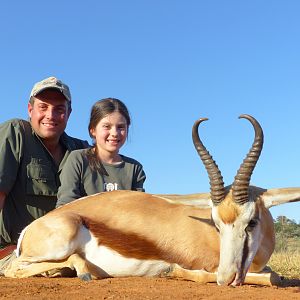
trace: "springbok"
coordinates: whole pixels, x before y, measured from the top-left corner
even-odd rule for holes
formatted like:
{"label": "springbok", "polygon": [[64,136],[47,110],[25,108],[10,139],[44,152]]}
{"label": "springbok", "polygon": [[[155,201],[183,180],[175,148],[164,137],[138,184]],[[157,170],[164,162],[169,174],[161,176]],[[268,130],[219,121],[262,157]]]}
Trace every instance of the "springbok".
{"label": "springbok", "polygon": [[252,147],[241,165],[231,186],[224,187],[223,178],[217,165],[199,138],[198,129],[199,124],[207,119],[200,119],[193,125],[192,136],[195,147],[209,175],[211,191],[207,193],[181,196],[177,195],[155,195],[133,191],[117,191],[102,193],[85,197],[58,208],[28,225],[21,233],[17,249],[18,256],[5,271],[6,277],[26,277],[43,274],[49,276],[58,274],[65,267],[75,269],[78,277],[85,280],[97,278],[133,276],[164,276],[182,278],[203,283],[216,282],[220,285],[239,285],[247,283],[270,285],[277,284],[278,277],[274,272],[262,273],[274,249],[275,242],[273,220],[268,208],[275,205],[300,200],[300,188],[266,189],[250,186],[250,178],[260,155],[263,144],[263,131],[258,122],[248,114],[239,116],[249,120],[254,127],[255,135]]}

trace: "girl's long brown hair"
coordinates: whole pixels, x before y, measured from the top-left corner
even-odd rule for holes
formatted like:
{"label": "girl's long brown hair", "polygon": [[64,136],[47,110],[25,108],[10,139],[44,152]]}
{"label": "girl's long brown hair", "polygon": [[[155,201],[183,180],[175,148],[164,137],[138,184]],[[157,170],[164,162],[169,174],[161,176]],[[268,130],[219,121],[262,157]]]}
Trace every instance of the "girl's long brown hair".
{"label": "girl's long brown hair", "polygon": [[88,129],[90,137],[93,139],[93,147],[87,150],[86,156],[89,162],[90,167],[94,170],[100,172],[100,174],[108,176],[108,175],[98,155],[98,152],[96,144],[94,140],[94,136],[91,133],[91,129],[95,129],[97,125],[100,121],[102,119],[108,115],[114,112],[119,112],[126,119],[127,127],[127,133],[131,123],[131,119],[127,108],[125,104],[121,100],[114,98],[106,98],[96,102],[91,109],[90,118]]}

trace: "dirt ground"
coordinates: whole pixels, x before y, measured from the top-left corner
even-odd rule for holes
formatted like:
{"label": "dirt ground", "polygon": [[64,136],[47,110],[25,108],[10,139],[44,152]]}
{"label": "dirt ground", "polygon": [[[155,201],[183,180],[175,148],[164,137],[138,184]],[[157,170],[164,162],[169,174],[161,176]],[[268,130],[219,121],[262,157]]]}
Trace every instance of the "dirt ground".
{"label": "dirt ground", "polygon": [[128,299],[132,300],[143,299],[219,299],[245,299],[249,300],[254,299],[300,299],[300,280],[283,280],[283,287],[266,287],[250,285],[246,285],[239,287],[221,287],[214,284],[210,284],[202,285],[194,282],[162,278],[113,278],[101,280],[95,280],[88,282],[84,282],[77,278],[44,278],[40,277],[21,279],[15,279],[0,277],[0,299],[70,299],[74,300],[81,299]]}

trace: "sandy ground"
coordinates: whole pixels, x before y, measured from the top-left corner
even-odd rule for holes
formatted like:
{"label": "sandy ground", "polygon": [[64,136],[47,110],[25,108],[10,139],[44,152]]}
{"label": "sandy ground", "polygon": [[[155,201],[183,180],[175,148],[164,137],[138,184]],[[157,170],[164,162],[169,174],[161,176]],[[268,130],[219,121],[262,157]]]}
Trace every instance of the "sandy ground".
{"label": "sandy ground", "polygon": [[0,277],[0,299],[80,299],[128,299],[132,300],[141,299],[219,299],[265,299],[300,299],[300,280],[284,280],[284,285],[281,287],[266,287],[250,285],[246,285],[239,287],[221,287],[214,284],[210,284],[202,285],[195,282],[162,278],[115,278],[85,282],[77,278],[44,278],[40,277],[21,279],[15,279]]}

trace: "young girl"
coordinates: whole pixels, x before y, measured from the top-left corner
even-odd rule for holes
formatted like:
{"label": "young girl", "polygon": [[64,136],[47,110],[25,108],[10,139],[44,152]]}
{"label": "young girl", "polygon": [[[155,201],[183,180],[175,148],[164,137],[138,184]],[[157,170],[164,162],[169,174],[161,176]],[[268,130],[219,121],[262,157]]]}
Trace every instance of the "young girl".
{"label": "young girl", "polygon": [[72,151],[67,160],[60,176],[61,185],[58,191],[58,195],[57,207],[84,196],[106,191],[119,190],[133,190],[144,191],[143,186],[146,177],[142,165],[137,161],[131,158],[119,154],[119,150],[124,144],[127,138],[130,121],[129,113],[123,102],[117,99],[111,98],[106,98],[95,103],[92,108],[90,117],[89,128],[89,133],[93,141],[93,147],[84,150]]}

